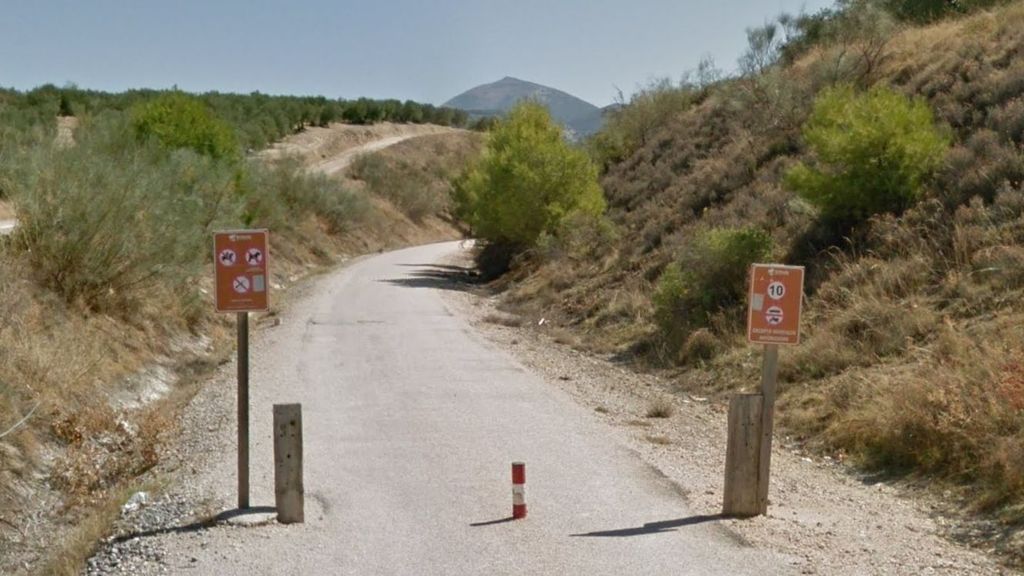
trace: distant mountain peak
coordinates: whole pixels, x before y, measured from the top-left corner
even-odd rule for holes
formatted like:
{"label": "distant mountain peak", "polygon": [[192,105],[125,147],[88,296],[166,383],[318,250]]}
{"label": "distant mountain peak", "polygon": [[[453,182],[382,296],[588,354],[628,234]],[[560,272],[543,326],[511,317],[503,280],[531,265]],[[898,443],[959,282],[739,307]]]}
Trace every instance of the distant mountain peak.
{"label": "distant mountain peak", "polygon": [[498,81],[477,86],[449,100],[443,106],[465,110],[475,116],[501,116],[522,100],[534,100],[546,106],[554,119],[565,126],[577,135],[585,136],[597,131],[602,123],[601,109],[577,97],[557,89],[506,75]]}

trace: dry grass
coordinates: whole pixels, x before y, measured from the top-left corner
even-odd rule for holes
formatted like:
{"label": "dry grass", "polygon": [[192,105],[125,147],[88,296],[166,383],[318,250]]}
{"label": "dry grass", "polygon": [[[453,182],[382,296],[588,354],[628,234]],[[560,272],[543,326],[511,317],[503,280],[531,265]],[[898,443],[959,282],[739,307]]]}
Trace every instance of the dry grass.
{"label": "dry grass", "polygon": [[95,552],[100,541],[111,534],[111,528],[120,517],[122,507],[135,492],[142,491],[152,491],[160,489],[160,485],[155,482],[143,485],[125,486],[104,495],[100,501],[89,509],[85,516],[79,520],[71,530],[50,552],[37,572],[49,576],[78,576],[84,572],[88,558]]}
{"label": "dry grass", "polygon": [[516,328],[521,327],[525,323],[524,319],[520,316],[504,313],[494,312],[487,315],[483,318],[484,321],[493,324],[508,327]]}
{"label": "dry grass", "polygon": [[652,295],[663,270],[691,245],[702,229],[755,226],[770,232],[777,248],[776,259],[808,267],[803,345],[781,355],[780,421],[786,433],[826,452],[842,455],[873,469],[919,474],[946,487],[959,486],[966,500],[1015,522],[1024,521],[1024,438],[1018,369],[1022,361],[1019,328],[1024,289],[1024,1],[1010,5],[921,28],[903,29],[882,44],[882,52],[865,83],[880,82],[925,99],[951,134],[954,145],[925,191],[925,202],[900,216],[879,216],[866,226],[840,232],[822,227],[808,206],[780,185],[786,169],[805,155],[799,129],[815,93],[836,79],[826,74],[841,48],[814,49],[793,67],[756,81],[725,83],[690,109],[671,118],[629,157],[608,167],[603,183],[617,235],[597,243],[597,255],[575,259],[563,245],[547,246],[530,271],[516,270],[506,301],[528,317],[546,317],[578,335],[580,348],[614,354],[648,365],[680,364],[680,390],[725,395],[757,384],[760,356],[742,340],[742,305],[727,307],[704,330],[687,332],[674,350],[665,350],[654,335]]}
{"label": "dry grass", "polygon": [[669,418],[675,414],[676,409],[674,404],[670,398],[658,398],[648,403],[647,409],[645,414],[647,418]]}
{"label": "dry grass", "polygon": [[451,182],[468,163],[480,153],[483,142],[483,136],[475,132],[458,131],[448,133],[424,136],[404,141],[381,151],[360,156],[349,167],[348,176],[366,183],[371,192],[388,201],[415,222],[421,222],[427,217],[433,215],[445,215],[449,212],[452,189]]}

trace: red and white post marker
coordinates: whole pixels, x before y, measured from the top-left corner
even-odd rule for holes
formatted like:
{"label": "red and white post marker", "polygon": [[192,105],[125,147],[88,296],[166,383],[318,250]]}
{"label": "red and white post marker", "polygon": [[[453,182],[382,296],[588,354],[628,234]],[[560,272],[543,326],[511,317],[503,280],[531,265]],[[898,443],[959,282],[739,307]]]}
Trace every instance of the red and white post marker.
{"label": "red and white post marker", "polygon": [[527,517],[527,507],[525,499],[525,463],[519,462],[512,463],[513,503],[512,519],[522,519]]}

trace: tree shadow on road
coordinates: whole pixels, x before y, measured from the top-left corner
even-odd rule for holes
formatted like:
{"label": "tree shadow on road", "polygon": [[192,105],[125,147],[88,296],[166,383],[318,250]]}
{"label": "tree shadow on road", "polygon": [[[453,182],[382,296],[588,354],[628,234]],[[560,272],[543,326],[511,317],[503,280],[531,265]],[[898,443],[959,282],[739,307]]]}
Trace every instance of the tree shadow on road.
{"label": "tree shadow on road", "polygon": [[404,278],[385,279],[378,281],[396,286],[412,288],[423,288],[464,291],[480,284],[480,278],[475,269],[458,266],[432,264],[426,265],[402,264],[401,266],[417,268]]}
{"label": "tree shadow on road", "polygon": [[574,537],[628,537],[662,533],[667,532],[674,532],[676,528],[710,522],[714,522],[727,518],[719,513],[715,515],[700,515],[666,521],[646,523],[641,527],[630,528],[575,534],[570,535]]}

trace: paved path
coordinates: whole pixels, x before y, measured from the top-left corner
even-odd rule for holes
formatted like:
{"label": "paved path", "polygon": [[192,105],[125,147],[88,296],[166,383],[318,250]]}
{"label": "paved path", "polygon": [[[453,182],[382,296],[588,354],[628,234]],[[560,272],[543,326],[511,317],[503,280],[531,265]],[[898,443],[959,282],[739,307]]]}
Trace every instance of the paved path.
{"label": "paved path", "polygon": [[[741,575],[790,574],[789,558],[749,547],[714,519],[693,515],[682,492],[631,452],[611,442],[608,430],[589,412],[483,340],[447,308],[442,297],[444,268],[432,265],[459,248],[459,243],[445,243],[389,253],[362,260],[320,281],[310,296],[290,309],[281,326],[264,333],[253,361],[253,506],[273,504],[272,451],[269,423],[272,403],[303,403],[307,502],[305,525],[214,528],[204,534],[164,534],[167,564],[174,574],[253,575],[258,574],[561,575],[698,574]],[[526,461],[529,519],[509,522],[511,503],[510,462]],[[205,475],[218,481],[222,494],[232,494],[234,453],[225,453]]]}

